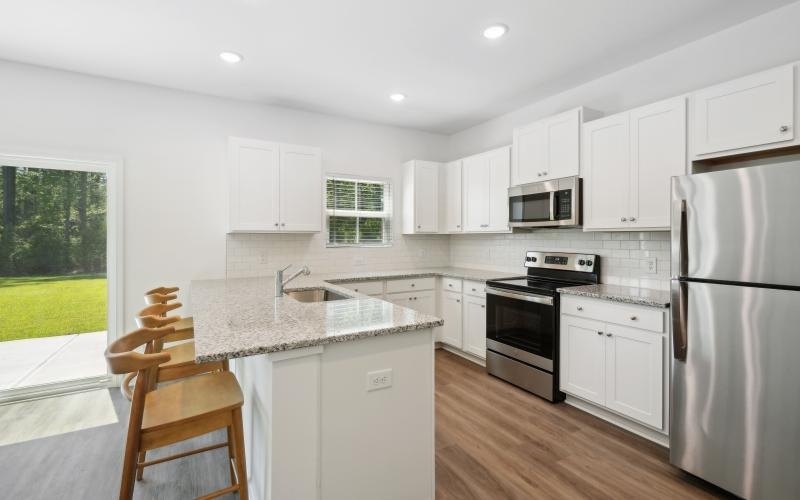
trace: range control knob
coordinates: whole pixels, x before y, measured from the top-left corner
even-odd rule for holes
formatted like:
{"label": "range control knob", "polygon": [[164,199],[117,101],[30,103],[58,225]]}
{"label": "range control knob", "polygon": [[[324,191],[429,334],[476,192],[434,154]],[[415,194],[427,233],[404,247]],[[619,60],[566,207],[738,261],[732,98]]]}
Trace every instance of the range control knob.
{"label": "range control knob", "polygon": [[528,256],[527,258],[526,256],[526,261],[530,261],[528,262],[532,261],[532,257]]}
{"label": "range control knob", "polygon": [[586,265],[586,261],[582,259],[581,258],[578,262],[579,266],[583,266]]}
{"label": "range control knob", "polygon": [[593,265],[593,261],[592,260],[588,260],[586,263],[587,266],[591,266]]}
{"label": "range control knob", "polygon": [[538,261],[537,260],[537,257],[531,257],[531,261],[534,262]]}

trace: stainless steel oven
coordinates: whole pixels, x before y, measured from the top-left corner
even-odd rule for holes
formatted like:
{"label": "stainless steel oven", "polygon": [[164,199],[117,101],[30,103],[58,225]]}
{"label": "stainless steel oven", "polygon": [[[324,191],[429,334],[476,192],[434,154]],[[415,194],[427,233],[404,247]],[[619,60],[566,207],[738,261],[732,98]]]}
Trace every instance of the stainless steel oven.
{"label": "stainless steel oven", "polygon": [[564,227],[577,226],[581,224],[581,179],[577,176],[516,186],[509,188],[509,226],[514,227]]}

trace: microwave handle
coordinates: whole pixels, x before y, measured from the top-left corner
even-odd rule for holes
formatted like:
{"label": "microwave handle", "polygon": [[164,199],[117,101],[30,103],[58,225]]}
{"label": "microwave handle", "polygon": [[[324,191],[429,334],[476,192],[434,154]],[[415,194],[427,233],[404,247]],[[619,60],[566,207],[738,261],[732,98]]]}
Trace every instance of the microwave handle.
{"label": "microwave handle", "polygon": [[550,219],[551,221],[555,221],[556,211],[556,192],[554,191],[550,191]]}

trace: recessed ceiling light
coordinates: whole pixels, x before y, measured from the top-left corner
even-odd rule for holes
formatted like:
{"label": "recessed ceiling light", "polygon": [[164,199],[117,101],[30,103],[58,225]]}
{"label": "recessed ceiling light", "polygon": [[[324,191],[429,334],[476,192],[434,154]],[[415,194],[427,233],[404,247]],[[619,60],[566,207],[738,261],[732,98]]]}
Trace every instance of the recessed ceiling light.
{"label": "recessed ceiling light", "polygon": [[397,102],[402,102],[406,97],[404,94],[400,93],[394,93],[389,96],[392,101]]}
{"label": "recessed ceiling light", "polygon": [[505,35],[508,31],[508,27],[503,24],[496,24],[486,28],[483,33],[483,36],[488,39],[496,39],[501,37]]}
{"label": "recessed ceiling light", "polygon": [[227,51],[219,53],[219,57],[224,61],[231,64],[235,64],[240,62],[244,59],[240,54],[233,52]]}

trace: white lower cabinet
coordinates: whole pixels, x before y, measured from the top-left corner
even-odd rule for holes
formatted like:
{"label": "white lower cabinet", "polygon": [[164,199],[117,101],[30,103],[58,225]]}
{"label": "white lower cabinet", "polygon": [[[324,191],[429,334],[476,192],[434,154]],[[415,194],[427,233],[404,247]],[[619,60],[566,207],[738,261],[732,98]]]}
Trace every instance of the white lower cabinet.
{"label": "white lower cabinet", "polygon": [[[570,297],[562,300],[562,311],[570,311],[561,315],[560,337],[560,386],[562,391],[600,406],[617,414],[664,432],[666,428],[666,399],[668,395],[665,379],[667,332],[665,310],[656,308],[639,306],[625,306],[596,299],[577,299]],[[635,328],[609,322],[609,318],[619,317],[621,309],[625,309],[625,319],[636,321],[649,316],[650,321],[655,314],[660,315],[659,328],[654,328],[651,320],[647,329]],[[583,316],[593,314],[594,318],[573,316],[572,310]]]}
{"label": "white lower cabinet", "polygon": [[398,293],[386,293],[385,300],[401,306],[410,308],[425,314],[432,315],[436,315],[436,307],[435,292],[431,290],[418,291]]}
{"label": "white lower cabinet", "polygon": [[468,353],[483,359],[486,357],[486,301],[485,297],[479,297],[465,294],[463,297],[463,345],[462,350]]}
{"label": "white lower cabinet", "polygon": [[461,349],[462,345],[462,325],[463,303],[462,294],[458,292],[443,291],[441,294],[440,311],[439,315],[444,321],[444,325],[440,327],[438,340],[451,346],[456,348]]}

